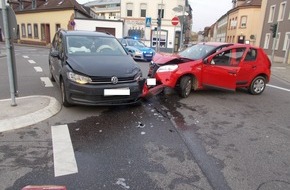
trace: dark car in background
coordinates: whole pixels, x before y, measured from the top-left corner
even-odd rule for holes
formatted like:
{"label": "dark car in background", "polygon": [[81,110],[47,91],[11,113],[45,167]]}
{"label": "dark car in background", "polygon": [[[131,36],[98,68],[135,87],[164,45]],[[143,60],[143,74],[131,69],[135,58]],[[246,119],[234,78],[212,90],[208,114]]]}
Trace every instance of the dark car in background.
{"label": "dark car in background", "polygon": [[98,32],[78,31],[71,31],[59,30],[55,35],[50,49],[49,56],[50,79],[57,82],[60,87],[63,106],[69,106],[74,104],[89,105],[121,105],[139,103],[145,79],[142,78],[142,73],[139,66],[126,51],[120,43],[114,36],[107,34]]}
{"label": "dark car in background", "polygon": [[125,37],[126,38],[118,39],[125,48],[130,55],[136,60],[151,61],[153,57],[155,54],[155,50],[151,48],[146,46],[144,43],[139,40],[133,38],[129,38]]}
{"label": "dark car in background", "polygon": [[262,48],[252,46],[245,44],[235,44],[212,42],[205,43],[200,43],[186,49],[176,54],[171,54],[157,53],[151,62],[148,76],[156,79],[156,84],[176,89],[181,97],[188,97],[192,90],[211,88],[234,91],[238,88],[246,88],[252,95],[257,95],[262,93],[270,79],[271,71],[271,63],[268,57]]}

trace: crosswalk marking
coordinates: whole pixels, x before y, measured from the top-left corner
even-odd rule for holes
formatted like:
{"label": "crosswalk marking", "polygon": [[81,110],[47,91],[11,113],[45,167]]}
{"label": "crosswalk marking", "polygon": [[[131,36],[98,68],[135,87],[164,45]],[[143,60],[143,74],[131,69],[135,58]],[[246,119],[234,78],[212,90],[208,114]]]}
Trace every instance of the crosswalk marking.
{"label": "crosswalk marking", "polygon": [[33,60],[28,60],[29,63],[33,64],[37,63]]}
{"label": "crosswalk marking", "polygon": [[52,139],[53,149],[54,165],[54,169],[55,177],[60,176],[67,175],[75,173],[78,173],[78,169],[76,161],[72,144],[69,132],[68,127],[67,125],[58,125],[56,126],[51,126]]}
{"label": "crosswalk marking", "polygon": [[43,72],[42,68],[40,67],[34,67],[35,71],[38,72]]}
{"label": "crosswalk marking", "polygon": [[41,81],[44,83],[45,87],[53,87],[53,85],[51,81],[48,77],[40,77]]}
{"label": "crosswalk marking", "polygon": [[23,55],[23,58],[27,58],[25,59],[29,58],[29,56]]}

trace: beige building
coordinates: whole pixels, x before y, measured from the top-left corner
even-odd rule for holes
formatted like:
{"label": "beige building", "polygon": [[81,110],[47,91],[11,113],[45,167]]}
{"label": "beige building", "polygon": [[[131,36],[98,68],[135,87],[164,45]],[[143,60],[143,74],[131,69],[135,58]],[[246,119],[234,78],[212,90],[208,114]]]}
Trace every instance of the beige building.
{"label": "beige building", "polygon": [[261,5],[262,0],[238,0],[240,1],[235,1],[235,7],[229,11],[228,12],[228,22],[227,31],[226,42],[235,43],[248,43],[257,46],[259,46],[260,42],[261,28],[260,26],[262,22]]}
{"label": "beige building", "polygon": [[68,30],[73,29],[75,25],[74,18],[86,18],[90,17],[89,13],[80,5],[74,0],[48,0],[44,1],[36,0],[27,1],[21,0],[9,0],[8,2],[15,12],[17,21],[17,27],[18,39],[17,39],[19,43],[35,44],[42,45],[46,45],[50,44],[55,33],[59,28],[68,29]]}

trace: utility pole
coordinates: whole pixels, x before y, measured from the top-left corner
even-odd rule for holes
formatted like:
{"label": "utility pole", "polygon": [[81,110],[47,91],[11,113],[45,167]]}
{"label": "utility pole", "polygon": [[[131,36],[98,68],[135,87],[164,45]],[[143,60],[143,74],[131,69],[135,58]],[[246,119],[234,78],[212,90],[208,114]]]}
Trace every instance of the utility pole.
{"label": "utility pole", "polygon": [[7,56],[7,63],[8,69],[9,81],[11,100],[11,106],[16,106],[15,93],[16,95],[15,89],[15,85],[13,68],[12,61],[12,55],[13,55],[11,50],[12,46],[10,41],[11,39],[9,32],[8,15],[7,10],[7,6],[5,2],[5,0],[2,0],[2,11],[3,23],[4,31],[5,41]]}
{"label": "utility pole", "polygon": [[181,50],[183,47],[183,43],[184,33],[183,35],[184,31],[184,27],[185,17],[184,19],[185,15],[186,1],[187,0],[184,0],[184,3],[182,12],[182,16],[181,29],[181,33],[180,37],[181,39],[180,46]]}

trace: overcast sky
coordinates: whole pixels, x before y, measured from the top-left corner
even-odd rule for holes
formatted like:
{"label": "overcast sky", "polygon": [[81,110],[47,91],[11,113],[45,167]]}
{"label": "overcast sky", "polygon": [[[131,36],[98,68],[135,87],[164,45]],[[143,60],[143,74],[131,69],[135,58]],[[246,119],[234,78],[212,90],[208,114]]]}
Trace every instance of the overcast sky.
{"label": "overcast sky", "polygon": [[[227,13],[232,7],[232,0],[189,0],[189,2],[193,11],[192,10],[193,18],[193,25],[192,27],[193,31],[197,32],[199,31],[203,31],[205,26],[210,26],[216,22],[221,16]],[[76,0],[81,4],[86,3],[94,0]]]}

